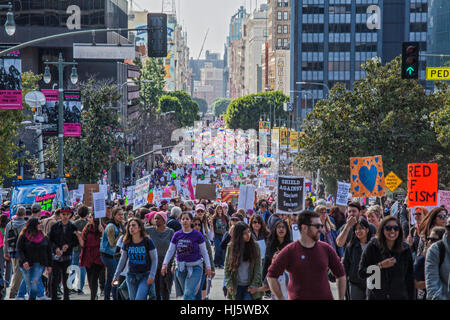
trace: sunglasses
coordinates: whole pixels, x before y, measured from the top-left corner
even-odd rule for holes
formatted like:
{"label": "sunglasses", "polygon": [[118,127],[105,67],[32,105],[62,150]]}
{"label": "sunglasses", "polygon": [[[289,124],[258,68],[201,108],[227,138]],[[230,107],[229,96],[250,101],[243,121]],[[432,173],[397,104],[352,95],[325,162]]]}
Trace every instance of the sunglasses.
{"label": "sunglasses", "polygon": [[439,218],[442,219],[447,219],[448,218],[448,214],[440,214],[436,216]]}
{"label": "sunglasses", "polygon": [[427,237],[427,241],[431,241],[433,243],[439,241],[440,239],[432,237]]}
{"label": "sunglasses", "polygon": [[322,224],[308,224],[308,226],[312,226],[318,228],[316,229],[320,229],[324,227],[324,225]]}
{"label": "sunglasses", "polygon": [[234,221],[240,221],[240,219],[236,218],[232,218],[229,220]]}
{"label": "sunglasses", "polygon": [[397,224],[397,226],[386,226],[385,225],[384,230],[389,231],[395,230],[393,231],[397,232],[401,229],[400,228]]}
{"label": "sunglasses", "polygon": [[252,224],[260,224],[260,222],[258,221],[253,221]]}

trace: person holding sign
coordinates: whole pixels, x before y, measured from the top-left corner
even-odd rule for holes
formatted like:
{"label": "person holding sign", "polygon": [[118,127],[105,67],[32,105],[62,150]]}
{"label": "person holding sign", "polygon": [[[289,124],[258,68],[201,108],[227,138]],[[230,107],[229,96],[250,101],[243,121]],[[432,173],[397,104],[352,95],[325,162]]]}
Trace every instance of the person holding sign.
{"label": "person holding sign", "polygon": [[227,289],[227,297],[232,300],[257,300],[261,299],[263,294],[260,290],[262,286],[261,261],[260,251],[257,244],[252,236],[248,225],[243,222],[238,222],[233,228],[231,240],[227,247],[225,259],[225,286]]}
{"label": "person holding sign", "polygon": [[276,296],[277,300],[285,300],[278,279],[286,270],[289,274],[288,300],[333,300],[333,295],[329,284],[328,273],[329,268],[336,278],[339,300],[344,300],[346,288],[346,283],[344,267],[335,251],[327,243],[320,241],[320,231],[323,227],[319,214],[309,210],[305,210],[299,214],[297,221],[301,234],[300,240],[290,243],[280,251],[268,269],[267,278],[272,293]]}
{"label": "person holding sign", "polygon": [[130,300],[147,300],[148,292],[154,292],[154,283],[158,262],[157,251],[153,242],[146,233],[143,223],[138,218],[134,217],[127,223],[125,236],[123,238],[123,245],[121,249],[121,256],[114,277],[113,283],[117,282],[120,274],[128,262],[128,271],[126,277],[126,281]]}

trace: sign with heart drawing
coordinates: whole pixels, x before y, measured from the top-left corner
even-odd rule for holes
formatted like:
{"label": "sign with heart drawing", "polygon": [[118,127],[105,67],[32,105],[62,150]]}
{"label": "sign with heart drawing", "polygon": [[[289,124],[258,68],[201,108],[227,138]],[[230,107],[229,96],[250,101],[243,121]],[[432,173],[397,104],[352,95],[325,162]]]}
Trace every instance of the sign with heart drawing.
{"label": "sign with heart drawing", "polygon": [[353,197],[380,197],[386,195],[386,189],[383,169],[382,156],[373,156],[369,157],[354,157],[350,158],[350,170],[351,174],[350,178],[351,182],[351,192]]}

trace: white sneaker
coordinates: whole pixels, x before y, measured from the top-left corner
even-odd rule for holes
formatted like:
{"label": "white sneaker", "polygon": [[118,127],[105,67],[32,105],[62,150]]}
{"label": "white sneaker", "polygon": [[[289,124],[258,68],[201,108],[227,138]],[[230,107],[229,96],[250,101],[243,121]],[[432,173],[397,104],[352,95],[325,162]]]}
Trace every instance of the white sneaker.
{"label": "white sneaker", "polygon": [[36,300],[51,300],[51,298],[44,295],[45,296],[37,297]]}
{"label": "white sneaker", "polygon": [[27,300],[23,297],[22,297],[16,296],[14,300]]}

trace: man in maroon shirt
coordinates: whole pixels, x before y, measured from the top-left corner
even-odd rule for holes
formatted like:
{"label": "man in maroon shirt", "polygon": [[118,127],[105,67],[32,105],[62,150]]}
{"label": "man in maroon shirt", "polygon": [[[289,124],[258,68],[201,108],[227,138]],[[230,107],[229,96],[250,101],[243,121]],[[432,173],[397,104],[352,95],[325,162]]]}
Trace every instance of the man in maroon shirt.
{"label": "man in maroon shirt", "polygon": [[284,300],[278,280],[285,270],[289,273],[288,296],[289,300],[334,300],[330,287],[328,276],[329,268],[336,278],[338,288],[339,300],[344,300],[346,287],[346,283],[344,267],[335,251],[325,242],[319,241],[320,235],[320,230],[323,226],[318,213],[306,210],[299,215],[297,221],[301,234],[301,240],[291,243],[278,253],[268,270],[267,279],[271,290],[278,300]]}

